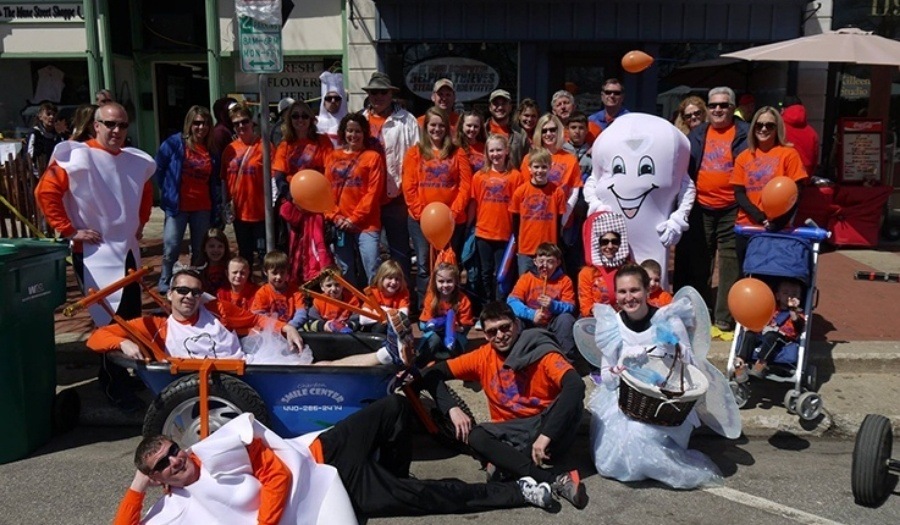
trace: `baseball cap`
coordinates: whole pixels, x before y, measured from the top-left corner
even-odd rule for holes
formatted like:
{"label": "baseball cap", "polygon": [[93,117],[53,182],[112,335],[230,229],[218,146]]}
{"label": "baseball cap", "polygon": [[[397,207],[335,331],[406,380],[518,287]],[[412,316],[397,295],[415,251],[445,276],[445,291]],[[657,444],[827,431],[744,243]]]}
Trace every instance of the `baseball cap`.
{"label": "baseball cap", "polygon": [[452,81],[446,78],[438,79],[434,84],[433,91],[434,93],[438,92],[441,88],[446,87],[450,88],[451,90],[455,91],[454,85]]}
{"label": "baseball cap", "polygon": [[495,98],[502,97],[507,99],[511,101],[511,97],[510,93],[506,90],[502,89],[496,89],[490,94],[489,101],[493,101]]}
{"label": "baseball cap", "polygon": [[294,98],[286,97],[281,99],[278,103],[277,108],[278,114],[282,113],[286,110],[295,102]]}

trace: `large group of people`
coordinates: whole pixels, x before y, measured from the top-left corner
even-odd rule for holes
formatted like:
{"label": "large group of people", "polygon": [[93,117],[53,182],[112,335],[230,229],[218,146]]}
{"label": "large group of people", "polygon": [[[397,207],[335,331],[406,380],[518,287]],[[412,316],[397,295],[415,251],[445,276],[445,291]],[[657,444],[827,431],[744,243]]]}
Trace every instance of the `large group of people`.
{"label": "large group of people", "polygon": [[[807,132],[803,107],[762,107],[744,120],[736,117],[736,94],[728,87],[713,88],[706,99],[690,96],[680,104],[674,124],[650,115],[627,111],[623,84],[615,78],[603,82],[603,110],[590,115],[577,111],[573,94],[557,91],[543,115],[534,99],[515,105],[509,91],[496,88],[488,98],[488,112],[455,113],[456,93],[451,79],[435,81],[431,107],[418,120],[393,99],[400,90],[380,71],[363,87],[368,99],[363,111],[349,112],[341,75],[323,74],[319,114],[305,102],[285,99],[279,105],[280,141],[272,151],[273,201],[265,202],[262,142],[251,106],[225,97],[212,108],[190,107],[181,130],[162,142],[155,159],[126,144],[129,115],[104,92],[104,103],[78,115],[71,140],[52,137],[55,108],[42,106],[28,153],[49,158],[35,195],[51,226],[74,243],[76,272],[85,289],[104,287],[140,265],[139,239],[149,217],[154,179],[165,215],[163,264],[157,288],[173,303],[170,317],[130,322],[172,356],[209,357],[242,356],[239,337],[271,316],[291,347],[302,348],[302,332],[387,331],[386,348],[336,364],[416,366],[458,436],[484,459],[494,481],[485,485],[409,480],[404,423],[408,407],[392,396],[306,443],[248,439],[237,447],[257,482],[259,523],[280,523],[302,489],[292,486],[283,447],[336,468],[352,510],[365,516],[473,511],[531,504],[549,509],[556,496],[582,509],[588,501],[577,471],[558,472],[551,467],[567,452],[584,405],[583,375],[594,372],[607,386],[623,372],[621,352],[654,344],[653,319],[687,325],[685,300],[672,302],[667,276],[674,266],[674,290],[691,285],[708,303],[714,320],[713,335],[728,340],[735,327],[725,297],[739,277],[746,239],[734,232],[736,223],[779,230],[788,226],[796,207],[774,218],[761,211],[760,194],[768,180],[784,175],[802,185],[815,165],[818,143]],[[169,486],[185,501],[158,504],[149,517],[209,512],[189,502],[221,492],[215,448],[186,452],[166,437],[145,439],[134,458],[138,471],[116,523],[137,523],[144,489],[155,484]],[[717,482],[718,472],[709,462],[667,451],[662,471],[644,468],[616,443],[625,434],[652,441],[653,433],[630,422],[606,396],[588,403],[595,417],[595,457],[600,474],[622,480],[653,478],[683,488]],[[613,320],[621,346],[602,349],[603,367],[576,349],[575,320],[601,315]],[[294,174],[307,168],[323,173],[330,186],[335,207],[323,214],[297,208],[289,190]],[[477,380],[483,385],[493,421],[476,425],[458,408],[442,383],[449,379]],[[98,330],[87,344],[99,352],[118,350],[140,359],[140,348],[99,309],[90,310]],[[447,246],[432,246],[423,223],[424,207],[439,201],[451,209],[452,225]],[[131,286],[109,297],[112,310],[127,320],[141,316],[140,291]],[[273,208],[279,221],[278,250],[265,252],[265,207]],[[364,306],[343,284],[362,290],[385,311],[362,315],[345,305]],[[466,336],[477,320],[488,343],[469,352]],[[190,270],[176,269],[187,227],[191,237]],[[697,419],[693,417],[673,440],[682,450]],[[407,317],[418,321],[424,335],[414,349]],[[376,449],[395,451],[378,461],[362,458]],[[209,348],[197,344],[196,334],[211,330]],[[313,302],[303,290],[311,285],[322,293]],[[718,265],[718,295],[709,292]],[[792,148],[791,132],[803,150]],[[202,305],[205,292],[216,298]]]}

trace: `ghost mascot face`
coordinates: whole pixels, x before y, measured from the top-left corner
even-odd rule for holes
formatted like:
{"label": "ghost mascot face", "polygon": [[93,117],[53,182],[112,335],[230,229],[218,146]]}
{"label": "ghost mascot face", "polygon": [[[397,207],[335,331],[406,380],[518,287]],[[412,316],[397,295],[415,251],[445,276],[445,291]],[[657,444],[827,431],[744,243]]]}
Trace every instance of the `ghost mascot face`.
{"label": "ghost mascot face", "polygon": [[592,149],[593,172],[584,191],[592,211],[610,211],[624,215],[635,260],[639,262],[651,258],[666,267],[668,246],[676,243],[687,226],[687,215],[693,202],[693,186],[687,174],[690,151],[689,143],[684,134],[664,119],[648,114],[630,113],[620,117],[596,139]]}

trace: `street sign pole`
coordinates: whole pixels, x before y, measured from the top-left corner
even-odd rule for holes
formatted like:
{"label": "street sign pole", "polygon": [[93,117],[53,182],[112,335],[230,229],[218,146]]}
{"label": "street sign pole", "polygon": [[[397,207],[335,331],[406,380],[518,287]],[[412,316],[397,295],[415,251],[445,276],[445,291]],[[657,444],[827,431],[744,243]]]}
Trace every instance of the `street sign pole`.
{"label": "street sign pole", "polygon": [[275,249],[274,235],[275,225],[275,214],[272,189],[271,159],[270,150],[271,149],[269,127],[269,107],[266,86],[266,74],[259,74],[258,81],[260,96],[260,109],[259,113],[263,161],[263,193],[266,204],[265,211],[266,249],[267,253]]}

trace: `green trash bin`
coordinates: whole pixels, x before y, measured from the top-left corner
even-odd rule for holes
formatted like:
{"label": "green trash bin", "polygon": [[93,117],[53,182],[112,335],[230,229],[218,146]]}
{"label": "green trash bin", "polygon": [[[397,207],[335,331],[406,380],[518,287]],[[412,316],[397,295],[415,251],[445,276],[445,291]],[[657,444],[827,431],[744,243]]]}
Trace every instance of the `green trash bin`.
{"label": "green trash bin", "polygon": [[66,268],[67,244],[27,239],[0,239],[0,342],[0,419],[3,423],[3,429],[0,433],[0,463],[7,463],[24,457],[37,448],[48,442],[51,436],[54,400],[56,392],[56,365],[54,323],[54,309],[66,300]]}

